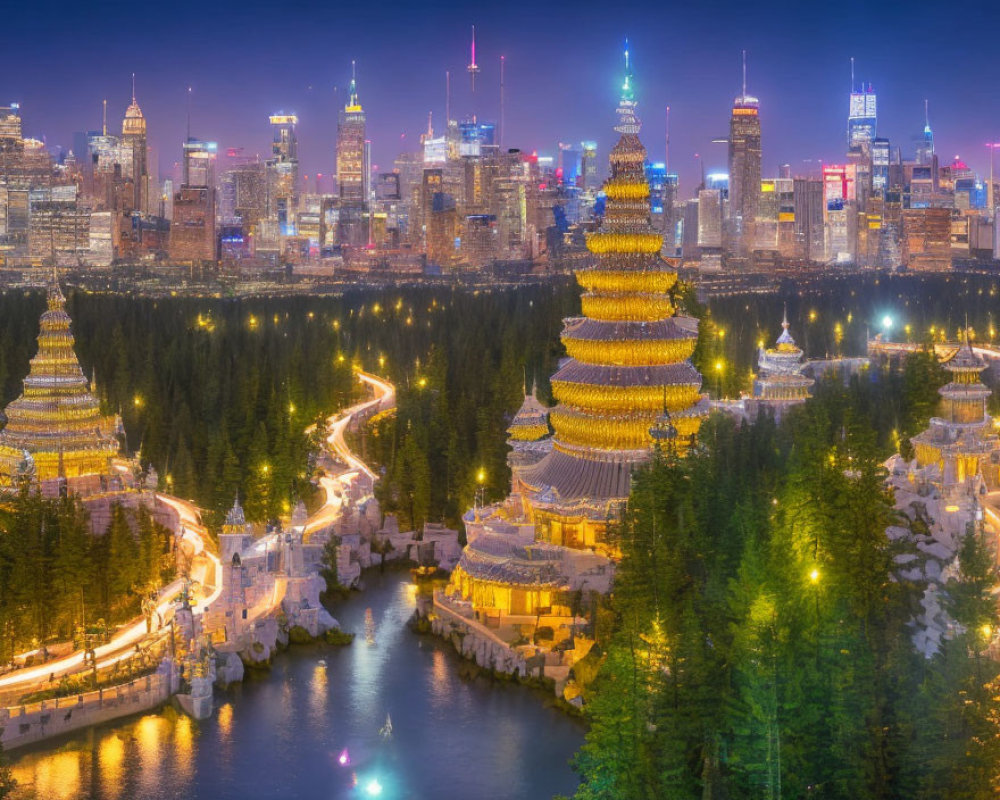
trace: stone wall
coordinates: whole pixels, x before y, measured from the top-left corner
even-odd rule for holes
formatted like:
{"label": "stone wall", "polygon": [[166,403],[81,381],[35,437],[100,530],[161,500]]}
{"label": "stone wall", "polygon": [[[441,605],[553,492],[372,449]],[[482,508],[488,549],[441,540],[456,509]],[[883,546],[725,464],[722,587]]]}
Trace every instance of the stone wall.
{"label": "stone wall", "polygon": [[78,695],[9,708],[0,709],[0,739],[4,748],[8,750],[74,731],[82,728],[154,709],[166,702],[176,687],[175,671],[166,659],[156,673],[124,684]]}

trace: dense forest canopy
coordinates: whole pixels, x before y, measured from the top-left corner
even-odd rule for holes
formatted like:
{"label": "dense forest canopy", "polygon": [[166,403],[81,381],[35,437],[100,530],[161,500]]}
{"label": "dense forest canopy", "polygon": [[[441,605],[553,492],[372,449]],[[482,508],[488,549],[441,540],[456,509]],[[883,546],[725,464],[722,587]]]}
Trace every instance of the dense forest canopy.
{"label": "dense forest canopy", "polygon": [[904,387],[897,398],[898,414],[917,428],[943,377],[929,355],[912,355],[899,377],[877,368],[850,383],[822,382],[814,398],[776,425],[768,417],[750,425],[716,414],[702,429],[701,446],[682,462],[664,454],[638,475],[618,534],[623,556],[606,612],[614,620],[613,633],[602,642],[606,657],[589,694],[592,726],[576,762],[583,779],[577,800],[820,798],[995,798],[1000,788],[1000,666],[984,653],[999,619],[991,590],[997,578],[993,551],[981,526],[965,531],[957,574],[943,580],[943,604],[958,626],[932,659],[924,659],[910,641],[922,587],[901,577],[896,559],[916,550],[913,542],[889,540],[887,525],[908,524],[894,509],[882,462],[891,449],[886,420],[870,413],[887,398],[889,381]]}
{"label": "dense forest canopy", "polygon": [[[544,284],[489,290],[436,286],[353,290],[341,296],[232,299],[200,298],[148,298],[70,291],[69,306],[81,361],[108,413],[122,412],[130,451],[138,450],[175,492],[198,502],[216,523],[239,489],[250,519],[264,520],[283,514],[308,491],[308,426],[355,398],[359,389],[350,372],[355,364],[388,377],[400,387],[398,416],[382,422],[362,444],[388,474],[381,498],[414,526],[426,519],[456,521],[478,487],[474,478],[482,468],[489,497],[500,497],[508,483],[504,428],[521,401],[522,385],[536,383],[541,399],[551,401],[548,380],[563,352],[558,340],[562,317],[579,313],[578,288],[567,278]],[[785,306],[797,340],[811,358],[831,353],[863,355],[866,335],[891,316],[894,336],[919,340],[944,331],[953,338],[966,316],[981,339],[995,336],[996,285],[985,277],[917,276],[835,277],[799,290],[714,298],[701,310],[688,291],[686,307],[706,314],[696,360],[710,391],[732,396],[749,387],[758,342],[773,343]],[[44,299],[40,293],[0,293],[0,386],[5,404],[18,395],[31,356]],[[871,411],[900,423],[895,387],[890,387]]]}

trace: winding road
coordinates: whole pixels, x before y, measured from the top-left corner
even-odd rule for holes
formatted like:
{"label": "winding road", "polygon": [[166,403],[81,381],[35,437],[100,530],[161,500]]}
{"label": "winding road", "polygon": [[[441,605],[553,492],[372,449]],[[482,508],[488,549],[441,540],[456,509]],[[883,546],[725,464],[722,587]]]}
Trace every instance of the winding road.
{"label": "winding road", "polygon": [[[327,495],[324,503],[307,521],[304,530],[306,536],[334,523],[341,509],[343,493],[354,479],[362,474],[371,481],[378,479],[375,473],[350,451],[344,437],[345,430],[356,417],[392,407],[396,391],[393,385],[371,374],[358,371],[358,379],[370,387],[376,396],[329,417],[327,442],[332,455],[345,465],[345,469],[333,475],[323,475],[319,481]],[[201,520],[199,509],[192,503],[167,494],[156,493],[156,499],[171,508],[178,516],[178,541],[190,547],[192,557],[191,578],[209,593],[192,604],[193,613],[202,615],[223,592],[223,567],[218,557],[211,549],[211,536]],[[26,691],[34,685],[67,675],[91,669],[91,665],[84,663],[84,650],[39,665],[15,671],[0,677],[0,692]],[[94,649],[98,669],[105,668],[132,656],[136,647],[149,638],[160,635],[158,631],[148,632],[145,617],[133,621],[116,632],[110,641]],[[183,591],[184,581],[179,578],[162,588],[158,593],[156,610],[160,619],[165,623],[172,617],[175,603]],[[272,534],[257,541],[254,546],[265,548],[276,540],[277,534]]]}

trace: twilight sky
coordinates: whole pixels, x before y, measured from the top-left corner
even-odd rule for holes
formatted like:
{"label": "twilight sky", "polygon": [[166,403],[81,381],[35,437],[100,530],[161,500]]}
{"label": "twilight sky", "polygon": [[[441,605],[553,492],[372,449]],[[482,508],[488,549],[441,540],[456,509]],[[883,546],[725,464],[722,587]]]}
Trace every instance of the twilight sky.
{"label": "twilight sky", "polygon": [[725,146],[709,142],[727,133],[729,103],[739,90],[741,48],[749,50],[749,90],[761,98],[765,176],[774,175],[782,162],[806,172],[810,161],[843,162],[851,56],[855,56],[857,79],[872,82],[879,96],[879,131],[911,157],[927,97],[941,162],[957,154],[980,171],[988,169],[985,142],[1000,138],[1000,80],[994,44],[1000,29],[1000,4],[986,0],[895,1],[703,0],[697,3],[633,2],[438,2],[206,2],[198,3],[50,2],[10,3],[3,13],[4,68],[0,69],[0,104],[20,101],[26,133],[69,148],[74,130],[100,128],[101,99],[109,100],[109,126],[117,129],[129,99],[131,72],[137,73],[137,92],[164,175],[178,157],[185,132],[186,86],[193,86],[192,135],[265,155],[269,148],[268,114],[281,110],[298,113],[301,173],[332,172],[337,109],[342,106],[352,58],[357,60],[360,96],[367,113],[375,163],[387,170],[404,143],[414,146],[431,110],[436,124],[444,118],[446,69],[452,72],[452,117],[471,110],[467,72],[470,24],[477,25],[478,116],[497,118],[500,55],[506,56],[506,145],[555,156],[558,141],[597,140],[603,157],[615,136],[611,129],[622,69],[619,51],[629,36],[645,143],[653,160],[663,160],[665,106],[671,105],[670,167],[680,172],[683,196],[690,194],[699,172],[694,153],[702,153],[707,170],[725,167]]}

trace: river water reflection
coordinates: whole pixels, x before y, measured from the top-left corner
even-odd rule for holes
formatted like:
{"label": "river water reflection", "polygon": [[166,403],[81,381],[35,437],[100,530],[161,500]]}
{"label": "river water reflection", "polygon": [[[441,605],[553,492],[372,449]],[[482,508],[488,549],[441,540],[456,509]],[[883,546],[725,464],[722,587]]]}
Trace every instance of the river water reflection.
{"label": "river water reflection", "polygon": [[[404,572],[367,576],[367,588],[334,611],[345,628],[359,634],[351,647],[300,646],[277,658],[270,672],[216,696],[217,711],[210,719],[199,723],[170,712],[87,732],[72,740],[13,755],[14,772],[22,787],[17,796],[50,800],[216,800],[220,798],[365,798],[376,780],[385,800],[404,798],[446,800],[524,800],[572,793],[577,781],[567,762],[583,740],[582,725],[554,709],[544,707],[542,697],[523,687],[459,678],[459,660],[448,644],[412,633],[404,627],[414,608],[413,588]],[[364,614],[371,607],[376,625],[376,645],[364,642]],[[387,741],[378,735],[389,713],[394,733]],[[345,767],[337,762],[345,749],[351,762]]]}

